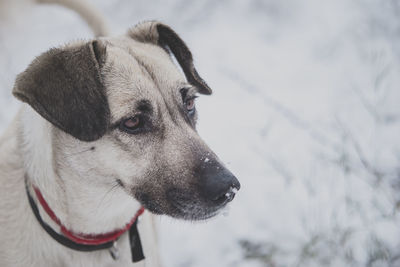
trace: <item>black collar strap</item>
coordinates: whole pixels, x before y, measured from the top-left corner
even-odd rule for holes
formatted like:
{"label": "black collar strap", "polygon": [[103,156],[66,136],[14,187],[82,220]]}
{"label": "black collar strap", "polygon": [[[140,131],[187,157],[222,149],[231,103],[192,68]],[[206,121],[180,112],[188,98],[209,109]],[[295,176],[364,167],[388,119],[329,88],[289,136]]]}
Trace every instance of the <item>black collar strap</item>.
{"label": "black collar strap", "polygon": [[[73,241],[60,234],[55,231],[42,219],[38,208],[29,191],[28,186],[27,180],[25,177],[25,185],[28,198],[31,208],[35,216],[39,223],[46,232],[55,240],[59,243],[69,248],[74,250],[87,252],[101,250],[105,249],[109,249],[112,257],[115,260],[119,259],[118,252],[116,249],[116,240],[101,244],[95,245],[80,244]],[[132,258],[132,262],[139,262],[145,258],[143,252],[139,234],[137,227],[137,219],[132,225],[129,231],[129,239],[131,248]]]}

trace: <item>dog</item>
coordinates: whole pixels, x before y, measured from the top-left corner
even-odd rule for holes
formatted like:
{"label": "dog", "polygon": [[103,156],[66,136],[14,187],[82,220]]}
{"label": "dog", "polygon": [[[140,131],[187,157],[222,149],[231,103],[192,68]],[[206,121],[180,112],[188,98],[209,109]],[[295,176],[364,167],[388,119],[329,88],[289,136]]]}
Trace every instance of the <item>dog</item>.
{"label": "dog", "polygon": [[[114,37],[100,37],[87,41],[80,41],[52,49],[40,55],[17,77],[12,94],[23,103],[17,115],[0,139],[0,266],[151,266],[160,266],[157,244],[157,235],[154,218],[160,214],[191,221],[208,219],[214,216],[233,199],[241,184],[199,136],[196,130],[197,110],[194,102],[198,94],[210,95],[212,91],[195,69],[191,52],[179,35],[168,26],[156,21],[147,21],[132,27],[125,35]],[[103,29],[97,30],[101,36]]]}

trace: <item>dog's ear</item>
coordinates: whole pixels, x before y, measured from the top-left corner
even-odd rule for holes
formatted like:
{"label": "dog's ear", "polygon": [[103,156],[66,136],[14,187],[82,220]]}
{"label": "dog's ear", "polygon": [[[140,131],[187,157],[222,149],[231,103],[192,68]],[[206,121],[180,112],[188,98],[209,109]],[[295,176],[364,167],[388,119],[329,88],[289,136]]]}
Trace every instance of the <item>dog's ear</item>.
{"label": "dog's ear", "polygon": [[104,87],[102,81],[100,70],[105,61],[106,53],[106,47],[98,41],[93,41],[82,45],[52,49],[36,58],[23,73],[18,75],[13,90],[13,95],[22,101],[27,103],[43,117],[50,122],[62,130],[76,138],[83,141],[93,141],[98,139],[106,133],[109,122],[109,108]]}
{"label": "dog's ear", "polygon": [[192,84],[198,88],[200,93],[208,95],[212,93],[211,89],[199,75],[196,70],[193,64],[193,58],[191,53],[184,41],[180,38],[176,32],[166,25],[155,21],[151,21],[142,23],[130,29],[128,33],[129,36],[134,39],[141,42],[148,42],[156,44],[164,48],[169,53],[173,54],[180,65],[185,75],[188,82]]}

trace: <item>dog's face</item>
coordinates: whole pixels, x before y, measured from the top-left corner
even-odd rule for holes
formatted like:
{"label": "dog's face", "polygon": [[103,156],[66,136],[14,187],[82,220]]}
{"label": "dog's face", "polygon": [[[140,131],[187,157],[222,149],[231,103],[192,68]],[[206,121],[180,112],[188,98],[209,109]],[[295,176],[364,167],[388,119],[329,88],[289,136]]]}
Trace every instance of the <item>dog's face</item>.
{"label": "dog's face", "polygon": [[[27,70],[18,77],[14,91],[14,95],[31,105],[37,112],[54,125],[53,138],[57,148],[54,156],[59,168],[75,166],[75,171],[86,177],[96,177],[98,183],[112,187],[116,185],[122,187],[124,192],[134,197],[152,212],[192,220],[205,219],[214,215],[233,198],[240,185],[236,178],[222,165],[217,157],[198,136],[196,129],[197,112],[195,106],[196,94],[210,94],[211,90],[197,73],[193,65],[190,52],[181,39],[167,26],[154,22],[148,22],[137,26],[129,31],[127,36],[116,38],[102,38],[92,42],[77,44],[48,52],[36,59]],[[174,55],[182,68],[184,75],[173,62],[169,52]]]}

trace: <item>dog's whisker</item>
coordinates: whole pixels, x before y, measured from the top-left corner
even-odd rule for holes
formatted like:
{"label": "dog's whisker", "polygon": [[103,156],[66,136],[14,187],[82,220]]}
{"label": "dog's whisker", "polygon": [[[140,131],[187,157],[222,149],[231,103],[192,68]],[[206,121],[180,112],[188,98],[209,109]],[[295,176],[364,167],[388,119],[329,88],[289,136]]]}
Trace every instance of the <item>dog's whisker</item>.
{"label": "dog's whisker", "polygon": [[110,193],[115,191],[115,190],[118,186],[117,182],[116,184],[115,184],[108,190],[106,192],[103,196],[100,202],[99,203],[97,208],[99,208],[106,198]]}
{"label": "dog's whisker", "polygon": [[[112,192],[114,194],[119,185],[117,182],[114,182],[111,188],[108,190],[106,192],[101,199],[97,206],[95,210],[92,211],[94,211],[98,210],[100,206],[101,206],[108,195],[109,194]],[[111,196],[112,198],[112,195]]]}

